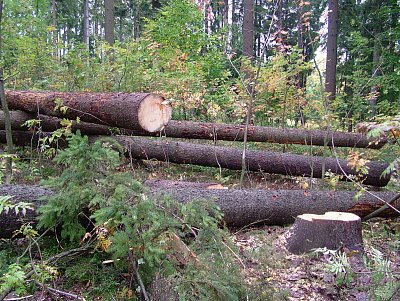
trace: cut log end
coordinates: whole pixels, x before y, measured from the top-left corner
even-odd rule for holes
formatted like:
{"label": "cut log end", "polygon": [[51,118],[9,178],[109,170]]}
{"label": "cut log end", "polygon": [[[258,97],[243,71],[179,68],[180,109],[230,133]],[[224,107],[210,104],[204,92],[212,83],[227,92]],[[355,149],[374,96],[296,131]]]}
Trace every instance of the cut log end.
{"label": "cut log end", "polygon": [[162,96],[154,94],[149,94],[140,104],[138,112],[139,122],[143,129],[149,132],[154,132],[161,131],[168,123],[171,118],[172,114],[172,109],[168,102]]}
{"label": "cut log end", "polygon": [[338,212],[327,212],[323,215],[311,214],[304,214],[297,216],[294,224],[285,236],[286,240],[286,247],[289,252],[296,254],[301,254],[320,248],[325,248],[335,250],[339,249],[343,247],[349,250],[355,251],[361,254],[364,252],[362,238],[361,221],[360,217],[352,213]]}

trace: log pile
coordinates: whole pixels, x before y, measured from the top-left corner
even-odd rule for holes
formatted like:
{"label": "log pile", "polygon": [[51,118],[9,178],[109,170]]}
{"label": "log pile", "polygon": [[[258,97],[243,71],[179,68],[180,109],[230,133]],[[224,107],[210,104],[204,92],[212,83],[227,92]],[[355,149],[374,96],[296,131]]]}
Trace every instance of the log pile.
{"label": "log pile", "polygon": [[[60,127],[61,118],[80,118],[80,122],[72,122],[72,131],[80,130],[84,134],[91,135],[93,141],[100,138],[92,135],[111,135],[114,131],[109,127],[115,127],[120,134],[142,136],[164,136],[171,138],[197,139],[243,141],[244,125],[201,123],[182,121],[171,121],[171,108],[166,100],[161,96],[149,93],[74,93],[15,91],[6,91],[7,100],[11,109],[20,110],[11,112],[13,130],[24,130],[21,125],[32,118],[40,120],[40,135],[44,136]],[[182,164],[192,164],[237,170],[241,169],[242,149],[183,142],[165,139],[156,140],[136,137],[115,136],[116,140],[125,146],[130,156],[139,159],[154,159]],[[247,170],[294,176],[303,176],[321,178],[324,170],[341,176],[341,180],[346,180],[346,176],[359,177],[358,172],[348,166],[346,161],[320,157],[288,154],[266,151],[248,151],[246,158]],[[303,130],[250,126],[248,140],[257,142],[290,143],[312,145],[325,145],[349,147],[380,148],[386,143],[386,139],[372,140],[361,134],[352,133]],[[389,180],[389,176],[380,176],[388,165],[380,162],[368,162],[368,173],[358,178],[366,185],[385,186]],[[29,144],[39,138],[25,132],[14,132],[16,142],[21,145]],[[4,126],[4,116],[0,113],[0,126]],[[0,132],[0,142],[4,142],[4,133]]]}

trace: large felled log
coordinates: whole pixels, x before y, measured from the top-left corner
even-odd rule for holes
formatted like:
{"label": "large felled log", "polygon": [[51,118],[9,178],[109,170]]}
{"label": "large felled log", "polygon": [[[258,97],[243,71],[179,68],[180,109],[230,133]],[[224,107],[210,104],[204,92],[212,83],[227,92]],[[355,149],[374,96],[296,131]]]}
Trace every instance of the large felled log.
{"label": "large felled log", "polygon": [[[362,217],[374,211],[382,205],[381,201],[368,194],[363,195],[355,200],[357,192],[353,191],[314,191],[292,190],[272,190],[250,189],[243,190],[231,189],[206,189],[202,185],[198,188],[183,184],[180,189],[178,183],[167,189],[164,184],[155,181],[146,183],[154,197],[171,196],[179,202],[189,202],[195,200],[208,200],[215,201],[224,214],[224,220],[228,226],[240,227],[252,224],[260,223],[272,225],[283,225],[293,223],[296,216],[307,213],[320,214],[330,211],[350,212]],[[29,201],[37,205],[41,196],[53,194],[50,190],[44,190],[39,187],[29,187],[21,185],[0,186],[0,195],[14,195],[20,200]],[[0,219],[0,237],[8,237],[22,224],[16,219],[3,213]],[[375,195],[384,200],[392,199],[395,193],[385,192],[374,192]],[[398,216],[393,210],[387,209],[379,216],[386,217]],[[35,221],[35,210],[25,220]],[[400,209],[400,200],[393,205]]]}
{"label": "large felled log", "polygon": [[361,255],[364,251],[362,237],[361,217],[351,213],[335,212],[327,212],[323,215],[313,214],[304,214],[297,216],[294,224],[291,228],[285,235],[287,250],[292,253],[297,254],[305,253],[318,248],[326,248],[332,250],[337,250],[342,247],[350,250],[359,252]]}
{"label": "large felled log", "polygon": [[[179,142],[164,139],[158,140],[135,137],[116,136],[115,139],[126,147],[132,157],[142,159],[155,159],[168,162],[225,168],[235,170],[241,170],[242,166],[241,162],[242,154],[242,150],[234,148]],[[343,171],[348,175],[356,176],[359,173],[347,165],[347,161],[333,158],[325,158],[318,156],[311,157],[302,155],[265,151],[247,151],[246,163],[247,169],[251,171],[262,171],[268,173],[295,176],[301,176],[321,178],[322,174],[322,165],[325,160],[325,170],[339,175],[343,175]],[[391,176],[381,176],[382,172],[388,167],[388,164],[379,162],[367,162],[368,174],[361,177],[365,185],[386,186]],[[347,180],[344,176],[342,179]]]}
{"label": "large felled log", "polygon": [[[241,170],[241,164],[242,150],[234,148],[179,142],[164,139],[158,140],[135,137],[117,136],[112,137],[125,147],[129,156],[138,159],[143,159],[148,160],[155,159],[163,161],[181,164],[191,164],[205,166],[225,168],[235,170]],[[262,171],[268,173],[295,176],[303,176],[320,178],[322,174],[322,165],[325,160],[325,170],[339,175],[343,175],[343,170],[347,175],[356,176],[359,174],[355,170],[347,165],[347,161],[333,158],[325,158],[318,156],[308,157],[308,156],[284,153],[264,151],[247,151],[246,163],[247,169],[251,171]],[[391,176],[381,176],[382,172],[388,167],[388,164],[379,162],[371,161],[366,164],[369,173],[360,177],[364,184],[376,186],[386,186]],[[17,145],[28,145],[37,140],[38,136],[25,132],[13,131],[13,138]],[[88,141],[94,141],[98,139],[102,139],[102,136],[90,136]],[[0,142],[5,141],[5,132],[0,130]],[[50,135],[47,133],[41,133],[41,135]],[[347,180],[344,176],[341,180]]]}
{"label": "large felled log", "polygon": [[83,121],[107,125],[110,126],[150,132],[157,132],[163,129],[171,117],[171,108],[162,96],[149,93],[72,93],[50,92],[20,91],[7,90],[6,95],[10,109],[19,110],[35,114],[39,113],[44,115],[73,118],[74,119],[78,117]]}
{"label": "large felled log", "polygon": [[[381,137],[378,139],[366,138],[364,134],[360,134],[341,132],[329,132],[318,130],[290,129],[282,129],[270,127],[250,126],[249,129],[248,141],[290,144],[324,145],[324,139],[326,135],[327,146],[331,146],[333,141],[335,147],[381,148],[387,141],[385,137]],[[121,133],[127,135],[150,136],[156,136],[165,135],[166,137],[177,138],[237,141],[243,141],[244,131],[244,125],[204,123],[183,121],[177,121],[171,120],[161,133],[158,132],[150,133],[141,129],[132,130],[126,129],[119,129]],[[26,130],[21,125],[29,119],[39,119],[42,131],[53,131],[61,127],[60,123],[61,119],[40,114],[30,114],[20,111],[12,111],[11,116],[13,129],[18,130]],[[83,134],[90,135],[109,135],[111,132],[108,126],[84,122],[77,123],[72,120],[72,131],[80,130]],[[0,111],[0,128],[4,128],[4,116],[2,111]]]}

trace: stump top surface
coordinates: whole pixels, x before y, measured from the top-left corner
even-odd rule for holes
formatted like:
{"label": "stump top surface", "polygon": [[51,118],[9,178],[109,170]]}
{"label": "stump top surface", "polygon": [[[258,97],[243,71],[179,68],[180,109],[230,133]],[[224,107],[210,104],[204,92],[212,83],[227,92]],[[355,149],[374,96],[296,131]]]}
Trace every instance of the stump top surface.
{"label": "stump top surface", "polygon": [[342,212],[326,212],[326,213],[322,215],[314,214],[303,214],[298,216],[298,218],[309,221],[320,220],[339,221],[350,222],[355,221],[359,221],[360,217],[352,213]]}

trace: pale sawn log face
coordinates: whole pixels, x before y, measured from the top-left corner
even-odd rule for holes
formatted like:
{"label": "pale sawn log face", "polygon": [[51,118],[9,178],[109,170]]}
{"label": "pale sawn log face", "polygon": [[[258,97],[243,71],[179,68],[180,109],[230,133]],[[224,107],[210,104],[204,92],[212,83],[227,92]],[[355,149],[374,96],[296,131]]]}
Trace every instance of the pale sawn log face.
{"label": "pale sawn log face", "polygon": [[161,131],[168,123],[171,118],[172,114],[172,110],[167,101],[162,97],[158,95],[154,94],[150,94],[141,101],[139,106],[138,113],[138,117],[139,123],[143,129],[151,133]]}
{"label": "pale sawn log face", "polygon": [[[107,125],[113,127],[123,128],[146,131],[158,131],[164,127],[168,122],[171,117],[171,109],[169,105],[162,96],[149,93],[75,93],[23,91],[15,91],[7,90],[6,93],[7,100],[11,109],[20,110],[34,114],[42,114],[46,115],[72,119],[79,118],[83,121]],[[65,111],[61,107],[67,108]]]}
{"label": "pale sawn log face", "polygon": [[320,215],[314,214],[306,214],[298,215],[292,227],[285,233],[286,247],[289,252],[296,254],[306,253],[321,248],[326,248],[332,250],[337,250],[344,248],[356,252],[361,255],[364,251],[362,236],[361,218],[353,213],[333,212],[327,212]]}

